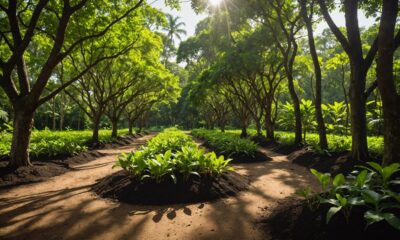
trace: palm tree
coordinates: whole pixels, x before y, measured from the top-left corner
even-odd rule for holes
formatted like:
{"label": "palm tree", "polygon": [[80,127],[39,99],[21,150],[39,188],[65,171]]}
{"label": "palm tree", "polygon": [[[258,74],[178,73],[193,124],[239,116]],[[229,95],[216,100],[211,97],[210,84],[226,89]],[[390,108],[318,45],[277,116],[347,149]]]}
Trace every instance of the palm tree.
{"label": "palm tree", "polygon": [[166,16],[168,21],[168,25],[163,29],[167,32],[167,36],[169,41],[171,45],[174,45],[174,38],[181,40],[181,35],[185,35],[187,34],[185,30],[181,27],[185,26],[185,24],[184,22],[180,22],[180,17],[177,16],[175,17],[170,14],[167,14]]}

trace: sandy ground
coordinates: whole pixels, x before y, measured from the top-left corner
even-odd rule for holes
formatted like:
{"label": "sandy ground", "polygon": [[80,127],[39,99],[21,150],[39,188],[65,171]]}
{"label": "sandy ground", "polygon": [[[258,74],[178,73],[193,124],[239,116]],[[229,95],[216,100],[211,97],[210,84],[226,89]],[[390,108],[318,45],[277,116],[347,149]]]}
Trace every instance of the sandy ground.
{"label": "sandy ground", "polygon": [[152,136],[145,136],[137,140],[134,144],[114,149],[100,150],[105,156],[86,164],[74,166],[75,170],[60,176],[52,178],[47,181],[14,188],[0,192],[0,239],[38,240],[67,239],[105,239],[109,240],[130,239],[213,239],[270,239],[262,230],[257,227],[256,221],[274,206],[278,200],[292,195],[298,187],[307,184],[311,184],[316,187],[316,183],[307,169],[289,162],[285,156],[263,150],[274,160],[269,162],[234,165],[239,173],[250,176],[253,181],[250,190],[242,193],[237,196],[212,202],[188,205],[158,206],[144,206],[116,203],[96,197],[90,190],[90,186],[100,179],[118,170],[112,167],[119,153],[133,150],[147,141]]}

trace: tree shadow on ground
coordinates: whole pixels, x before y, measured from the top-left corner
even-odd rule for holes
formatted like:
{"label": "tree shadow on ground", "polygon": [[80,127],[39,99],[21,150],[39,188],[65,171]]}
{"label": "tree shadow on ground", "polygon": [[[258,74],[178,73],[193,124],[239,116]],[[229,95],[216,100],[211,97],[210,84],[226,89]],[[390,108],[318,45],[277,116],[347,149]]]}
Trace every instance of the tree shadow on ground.
{"label": "tree shadow on ground", "polygon": [[[137,239],[138,235],[149,234],[147,239],[154,239],[167,233],[165,228],[158,229],[159,224],[169,224],[172,228],[183,227],[181,234],[187,239],[234,239],[265,238],[257,228],[256,222],[265,207],[270,208],[282,198],[292,195],[295,190],[302,185],[310,183],[315,186],[307,169],[293,164],[285,159],[283,154],[267,153],[275,159],[267,162],[234,165],[238,172],[251,178],[252,186],[247,192],[242,192],[237,196],[206,203],[173,205],[167,206],[146,206],[117,203],[106,200],[100,200],[89,191],[91,184],[33,194],[28,192],[20,196],[0,197],[0,239],[98,239]],[[25,187],[29,192],[29,186]]]}

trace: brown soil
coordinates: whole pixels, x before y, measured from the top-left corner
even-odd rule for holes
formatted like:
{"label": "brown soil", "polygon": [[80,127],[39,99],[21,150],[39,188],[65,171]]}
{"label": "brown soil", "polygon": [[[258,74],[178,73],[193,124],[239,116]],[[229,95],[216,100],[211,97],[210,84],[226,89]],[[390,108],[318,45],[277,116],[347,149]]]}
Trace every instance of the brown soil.
{"label": "brown soil", "polygon": [[[57,176],[74,170],[73,165],[84,164],[99,158],[108,155],[98,149],[94,149],[90,151],[81,153],[74,156],[59,156],[55,157],[43,156],[40,158],[33,159],[31,167],[22,167],[15,170],[7,167],[8,161],[0,161],[0,189],[7,188],[19,185],[43,181],[51,177]],[[128,145],[135,141],[140,135],[132,136],[119,137],[115,142],[101,145],[101,149],[110,149],[122,146]]]}
{"label": "brown soil", "polygon": [[[169,204],[196,203],[214,200],[235,195],[239,192],[248,189],[249,185],[248,180],[242,176],[234,172],[229,172],[225,173],[217,179],[212,179],[208,180],[203,177],[202,179],[196,176],[191,177],[185,182],[179,181],[175,184],[172,180],[167,179],[160,183],[153,181],[138,181],[133,179],[124,171],[120,171],[103,179],[92,188],[99,196],[122,202],[133,204],[139,204],[162,205]],[[182,179],[178,175],[177,179]]]}
{"label": "brown soil", "polygon": [[264,153],[271,157],[271,161],[233,165],[239,174],[249,179],[251,183],[249,189],[241,192],[234,196],[220,199],[214,201],[194,204],[179,204],[164,206],[138,205],[111,201],[99,197],[91,191],[91,187],[100,180],[121,170],[112,168],[118,154],[135,149],[150,138],[146,136],[137,140],[133,145],[111,149],[99,150],[104,156],[90,162],[74,166],[74,170],[42,182],[0,190],[0,239],[27,239],[31,240],[42,239],[141,239],[151,240],[158,239],[273,239],[256,223],[268,211],[272,211],[278,201],[292,195],[299,186],[310,185],[317,191],[318,185],[308,169],[291,163],[285,155],[278,154],[262,149]]}
{"label": "brown soil", "polygon": [[279,202],[273,212],[269,214],[260,222],[265,231],[274,239],[279,240],[318,240],[357,239],[374,240],[383,238],[386,240],[394,240],[398,239],[400,232],[386,223],[382,222],[374,224],[366,228],[366,223],[363,218],[363,209],[354,208],[351,213],[348,225],[342,214],[337,214],[333,216],[329,224],[325,224],[326,214],[328,207],[322,207],[315,211],[311,211],[304,200],[290,198]]}

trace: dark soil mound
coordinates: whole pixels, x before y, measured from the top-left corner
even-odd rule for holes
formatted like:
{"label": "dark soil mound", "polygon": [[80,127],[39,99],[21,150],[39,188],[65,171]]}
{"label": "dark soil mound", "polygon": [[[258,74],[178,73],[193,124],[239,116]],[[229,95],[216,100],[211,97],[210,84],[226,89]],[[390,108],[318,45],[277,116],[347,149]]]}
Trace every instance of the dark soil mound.
{"label": "dark soil mound", "polygon": [[228,155],[223,153],[224,152],[219,151],[212,146],[206,141],[202,142],[201,146],[205,148],[206,148],[207,152],[212,151],[219,155],[223,155],[227,158],[228,158],[232,159],[231,163],[237,164],[246,163],[252,163],[268,161],[269,161],[273,159],[267,156],[263,153],[259,151],[256,151],[254,155],[250,155],[242,153]]}
{"label": "dark soil mound", "polygon": [[350,173],[354,168],[358,164],[352,161],[350,153],[348,151],[331,153],[329,155],[325,154],[323,155],[307,149],[305,148],[291,153],[288,157],[293,163],[301,165],[306,167],[315,169],[321,172],[329,172],[333,174],[344,173]]}
{"label": "dark soil mound", "polygon": [[274,143],[276,144],[272,144],[266,147],[270,148],[273,151],[277,153],[284,154],[284,155],[288,155],[299,150],[303,149],[303,147],[298,145],[290,145],[282,144]]}
{"label": "dark soil mound", "polygon": [[134,180],[124,171],[120,171],[99,181],[92,189],[95,193],[102,197],[127,203],[136,204],[162,205],[167,204],[194,203],[209,201],[234,195],[241,191],[248,189],[249,185],[249,181],[244,177],[234,172],[225,173],[217,179],[211,180],[207,180],[196,177],[191,177],[186,183],[179,182],[175,185],[172,181],[166,180],[158,184],[153,181],[146,181],[142,183]]}
{"label": "dark soil mound", "polygon": [[243,163],[251,163],[269,161],[273,159],[267,156],[263,153],[257,150],[253,156],[250,156],[246,154],[233,154],[228,157],[232,159],[231,163],[236,163],[234,164]]}
{"label": "dark soil mound", "polygon": [[[319,153],[312,150],[308,148],[302,148],[302,149],[295,151],[288,155],[288,159],[294,163],[304,166],[308,168],[312,168],[317,170],[321,172],[328,172],[334,175],[341,173],[347,174],[354,170],[355,166],[360,165],[365,165],[365,162],[360,162],[354,161],[351,157],[350,152],[346,151],[340,152],[335,152],[324,154]],[[379,158],[371,158],[367,161],[379,162]]]}
{"label": "dark soil mound", "polygon": [[62,161],[57,161],[45,162],[37,161],[33,162],[33,166],[29,167],[21,167],[17,169],[11,169],[7,167],[8,162],[2,161],[0,164],[0,189],[24,184],[38,182],[50,177],[60,175],[68,171],[68,165],[63,163]]}
{"label": "dark soil mound", "polygon": [[[106,156],[107,155],[96,150],[92,150],[90,151],[81,153],[74,156],[55,156],[57,157],[44,156],[32,158],[32,162],[33,166],[29,167],[21,167],[15,170],[7,167],[8,161],[4,160],[0,161],[0,188],[7,188],[24,184],[33,183],[45,180],[45,179],[63,174],[68,171],[74,170],[73,165],[84,164],[94,160],[100,157]],[[109,149],[130,144],[139,136],[118,137],[115,142],[101,145],[99,148],[105,149]]]}
{"label": "dark soil mound", "polygon": [[363,218],[363,211],[360,209],[353,209],[349,221],[347,225],[344,216],[340,213],[333,216],[329,224],[325,224],[326,214],[328,207],[323,207],[314,212],[310,210],[304,200],[294,199],[287,199],[282,201],[272,214],[265,218],[261,221],[262,225],[266,232],[272,236],[272,239],[279,240],[352,240],[356,239],[371,240],[381,239],[390,240],[399,240],[400,232],[385,222],[376,223],[365,229],[366,223]]}
{"label": "dark soil mound", "polygon": [[271,146],[277,144],[276,141],[268,139],[264,136],[253,136],[249,138],[251,139],[249,140],[251,140],[257,144],[258,145],[262,147],[266,147]]}

